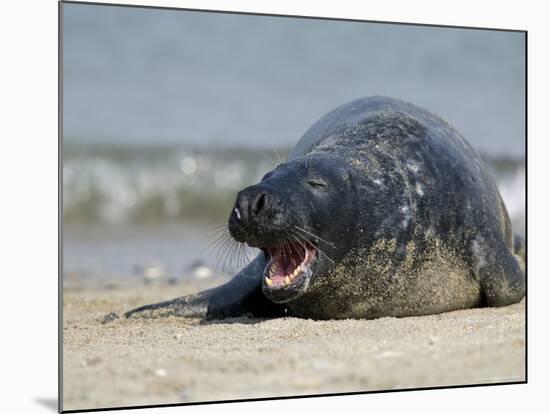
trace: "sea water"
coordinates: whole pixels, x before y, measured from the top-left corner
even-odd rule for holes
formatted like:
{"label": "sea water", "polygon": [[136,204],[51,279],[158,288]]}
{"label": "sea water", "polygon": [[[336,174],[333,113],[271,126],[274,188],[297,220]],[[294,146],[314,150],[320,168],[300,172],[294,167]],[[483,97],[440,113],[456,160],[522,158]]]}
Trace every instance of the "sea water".
{"label": "sea water", "polygon": [[517,233],[524,233],[525,201],[525,95],[524,38],[521,33],[210,13],[71,4],[63,5],[63,173],[64,275],[143,276],[145,269],[154,267],[167,276],[187,277],[198,264],[214,266],[219,259],[206,247],[216,236],[207,230],[226,220],[237,190],[257,181],[278,163],[310,125],[325,113],[350,100],[369,95],[386,95],[409,101],[436,113],[458,129],[485,158],[498,184]]}

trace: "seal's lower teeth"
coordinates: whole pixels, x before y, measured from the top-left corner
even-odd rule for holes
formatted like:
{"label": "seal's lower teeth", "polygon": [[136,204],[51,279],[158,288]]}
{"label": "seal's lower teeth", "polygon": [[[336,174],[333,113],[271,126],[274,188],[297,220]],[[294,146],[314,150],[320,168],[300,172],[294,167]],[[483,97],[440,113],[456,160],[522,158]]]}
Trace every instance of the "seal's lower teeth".
{"label": "seal's lower teeth", "polygon": [[272,286],[273,282],[272,280],[267,277],[265,277],[266,284],[269,286]]}

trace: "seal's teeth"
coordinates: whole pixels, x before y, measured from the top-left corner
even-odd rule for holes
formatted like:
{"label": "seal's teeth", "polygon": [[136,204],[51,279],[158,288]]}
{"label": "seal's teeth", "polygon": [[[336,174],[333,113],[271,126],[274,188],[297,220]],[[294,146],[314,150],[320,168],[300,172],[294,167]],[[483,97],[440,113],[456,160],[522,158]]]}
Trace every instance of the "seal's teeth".
{"label": "seal's teeth", "polygon": [[290,279],[288,276],[285,276],[284,281],[285,284],[289,284],[291,280]]}
{"label": "seal's teeth", "polygon": [[265,277],[265,281],[268,286],[272,286],[273,282],[272,280],[267,277]]}
{"label": "seal's teeth", "polygon": [[307,269],[306,265],[302,263],[299,267],[300,271],[305,272],[306,272]]}
{"label": "seal's teeth", "polygon": [[295,277],[299,274],[300,270],[300,268],[296,268],[293,273],[293,277]]}

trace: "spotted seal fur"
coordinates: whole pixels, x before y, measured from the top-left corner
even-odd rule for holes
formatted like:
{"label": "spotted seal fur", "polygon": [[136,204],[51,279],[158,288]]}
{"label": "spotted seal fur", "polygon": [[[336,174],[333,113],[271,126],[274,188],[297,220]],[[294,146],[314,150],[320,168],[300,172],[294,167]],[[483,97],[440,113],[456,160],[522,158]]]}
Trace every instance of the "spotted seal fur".
{"label": "spotted seal fur", "polygon": [[494,180],[475,151],[460,133],[436,115],[407,102],[385,97],[366,97],[341,106],[321,118],[300,139],[286,162],[266,174],[260,182],[239,192],[229,218],[228,229],[234,240],[262,249],[257,257],[225,285],[196,294],[135,309],[125,315],[202,315],[213,319],[247,314],[262,317],[288,315],[317,319],[363,318],[422,315],[481,306],[501,306],[518,302],[525,294],[525,271],[522,240],[514,238],[507,212]]}

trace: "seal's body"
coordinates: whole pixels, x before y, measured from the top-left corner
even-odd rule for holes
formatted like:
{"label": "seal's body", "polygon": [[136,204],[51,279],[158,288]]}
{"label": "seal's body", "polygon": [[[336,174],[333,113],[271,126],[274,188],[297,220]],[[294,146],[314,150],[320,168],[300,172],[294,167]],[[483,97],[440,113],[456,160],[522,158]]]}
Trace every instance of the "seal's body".
{"label": "seal's body", "polygon": [[501,306],[517,302],[524,296],[525,276],[523,260],[513,252],[521,246],[514,238],[507,212],[494,181],[473,149],[457,131],[438,117],[409,103],[384,97],[371,97],[348,103],[327,114],[311,127],[297,144],[287,161],[265,176],[261,182],[240,192],[229,219],[229,230],[233,238],[263,250],[256,259],[225,285],[195,295],[136,309],[128,313],[156,311],[182,315],[205,314],[210,317],[238,316],[246,313],[258,316],[274,316],[286,314],[314,319],[367,318],[429,314],[484,305]]}

